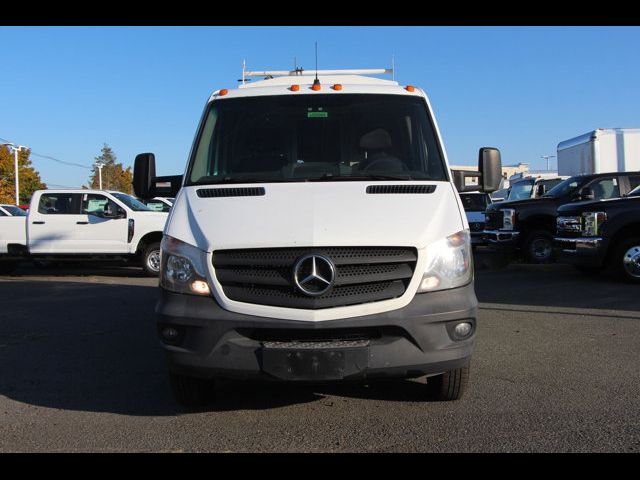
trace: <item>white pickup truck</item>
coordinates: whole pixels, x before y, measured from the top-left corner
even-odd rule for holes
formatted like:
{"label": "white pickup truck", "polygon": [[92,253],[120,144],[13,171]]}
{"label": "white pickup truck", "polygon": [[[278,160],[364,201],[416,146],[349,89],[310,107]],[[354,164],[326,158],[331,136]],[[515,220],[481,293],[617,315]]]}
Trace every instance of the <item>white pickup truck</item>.
{"label": "white pickup truck", "polygon": [[10,273],[20,261],[27,258],[35,261],[124,260],[137,262],[149,276],[157,276],[160,264],[160,243],[168,213],[154,211],[131,196],[119,191],[86,190],[40,190],[33,193],[28,216],[0,216],[0,273]]}

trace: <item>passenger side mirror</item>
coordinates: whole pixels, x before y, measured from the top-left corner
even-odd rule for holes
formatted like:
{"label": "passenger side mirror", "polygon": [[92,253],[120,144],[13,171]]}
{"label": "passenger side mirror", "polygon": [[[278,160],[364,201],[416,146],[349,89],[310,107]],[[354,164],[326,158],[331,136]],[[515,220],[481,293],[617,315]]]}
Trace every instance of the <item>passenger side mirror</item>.
{"label": "passenger side mirror", "polygon": [[491,193],[499,189],[502,178],[501,156],[500,151],[496,148],[488,147],[484,147],[479,150],[478,170],[481,174],[481,190],[487,193]]}
{"label": "passenger side mirror", "polygon": [[104,213],[104,217],[107,218],[113,219],[126,218],[126,212],[120,207],[109,201],[105,206]]}
{"label": "passenger side mirror", "polygon": [[175,197],[180,189],[182,184],[182,175],[157,177],[155,165],[155,157],[153,153],[143,153],[136,156],[134,165],[133,188],[137,197],[143,199],[149,199],[160,196],[163,197]]}
{"label": "passenger side mirror", "polygon": [[536,197],[540,197],[544,195],[546,192],[546,185],[541,183],[542,184],[538,184],[536,188]]}

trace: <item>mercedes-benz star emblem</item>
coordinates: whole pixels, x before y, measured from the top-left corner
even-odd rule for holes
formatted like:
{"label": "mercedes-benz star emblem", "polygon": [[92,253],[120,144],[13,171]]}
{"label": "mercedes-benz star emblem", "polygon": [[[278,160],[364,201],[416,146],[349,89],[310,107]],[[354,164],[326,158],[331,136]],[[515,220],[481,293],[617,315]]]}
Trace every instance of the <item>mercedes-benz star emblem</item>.
{"label": "mercedes-benz star emblem", "polygon": [[311,254],[301,257],[294,266],[293,273],[295,285],[305,294],[311,296],[319,296],[327,292],[333,285],[335,281],[335,267],[332,261],[328,258],[322,255],[316,254]]}

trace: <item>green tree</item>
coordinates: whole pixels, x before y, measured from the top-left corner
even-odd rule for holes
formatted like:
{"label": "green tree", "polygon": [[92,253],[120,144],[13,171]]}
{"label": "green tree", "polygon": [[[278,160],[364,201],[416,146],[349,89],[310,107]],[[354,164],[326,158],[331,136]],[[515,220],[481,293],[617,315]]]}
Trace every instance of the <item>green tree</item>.
{"label": "green tree", "polygon": [[[41,181],[39,172],[35,170],[29,157],[31,152],[29,149],[20,149],[18,155],[20,204],[28,204],[34,191],[47,188],[46,184]],[[14,204],[15,200],[15,181],[14,152],[6,145],[0,145],[0,203]]]}
{"label": "green tree", "polygon": [[98,169],[96,164],[100,163],[104,165],[102,169],[102,189],[121,191],[129,194],[133,193],[132,185],[133,177],[131,167],[124,168],[122,164],[117,162],[117,158],[111,147],[105,143],[101,150],[101,154],[93,159],[95,160],[89,182],[90,187],[94,189],[100,188],[100,178]]}

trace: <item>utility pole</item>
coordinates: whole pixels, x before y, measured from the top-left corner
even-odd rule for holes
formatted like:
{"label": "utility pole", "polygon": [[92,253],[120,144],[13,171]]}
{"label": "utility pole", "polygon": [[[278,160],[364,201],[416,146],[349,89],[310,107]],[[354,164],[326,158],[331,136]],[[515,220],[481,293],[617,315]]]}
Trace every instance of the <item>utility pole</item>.
{"label": "utility pole", "polygon": [[552,158],[556,158],[556,156],[552,155],[544,155],[540,158],[546,159],[547,165],[547,171],[550,170],[549,165],[549,159]]}
{"label": "utility pole", "polygon": [[99,176],[99,189],[102,190],[102,175],[101,173],[102,169],[105,165],[104,163],[100,162],[96,162],[95,166],[98,168]]}
{"label": "utility pole", "polygon": [[4,143],[13,149],[14,157],[15,182],[15,203],[17,207],[19,203],[19,151],[22,149],[28,149],[28,147],[12,144],[14,143]]}

